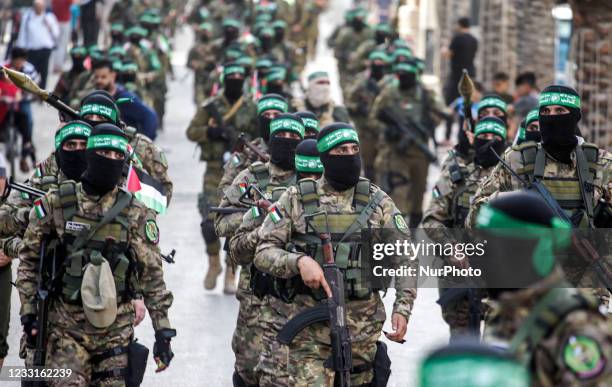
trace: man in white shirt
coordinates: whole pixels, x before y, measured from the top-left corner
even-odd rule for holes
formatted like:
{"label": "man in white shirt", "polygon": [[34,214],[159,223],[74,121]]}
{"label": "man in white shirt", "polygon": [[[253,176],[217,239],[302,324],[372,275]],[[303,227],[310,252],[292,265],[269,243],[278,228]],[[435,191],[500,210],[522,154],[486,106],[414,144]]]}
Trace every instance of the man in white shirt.
{"label": "man in white shirt", "polygon": [[33,6],[23,13],[19,34],[16,45],[18,47],[25,48],[28,52],[28,61],[34,65],[41,77],[41,87],[45,89],[48,70],[50,54],[54,47],[59,34],[59,26],[56,18],[54,14],[50,12],[45,12],[45,0],[34,0]]}

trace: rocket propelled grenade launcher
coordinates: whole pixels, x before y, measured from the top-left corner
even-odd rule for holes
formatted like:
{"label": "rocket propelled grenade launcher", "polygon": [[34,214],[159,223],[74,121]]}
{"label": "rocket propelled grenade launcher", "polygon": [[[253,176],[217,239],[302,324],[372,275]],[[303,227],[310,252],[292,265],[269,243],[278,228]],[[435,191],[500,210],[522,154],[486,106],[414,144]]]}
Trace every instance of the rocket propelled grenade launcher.
{"label": "rocket propelled grenade launcher", "polygon": [[473,123],[472,110],[472,97],[474,90],[474,84],[467,70],[463,69],[461,78],[458,84],[458,89],[459,93],[464,99],[463,107],[465,120],[467,120],[469,126],[469,130],[473,132],[472,123]]}
{"label": "rocket propelled grenade launcher", "polygon": [[50,105],[58,110],[59,112],[64,114],[72,119],[79,119],[79,112],[73,109],[62,101],[56,96],[50,92],[42,88],[37,84],[27,75],[21,72],[5,67],[1,67],[2,70],[7,77],[18,87],[23,90],[31,93],[39,97]]}

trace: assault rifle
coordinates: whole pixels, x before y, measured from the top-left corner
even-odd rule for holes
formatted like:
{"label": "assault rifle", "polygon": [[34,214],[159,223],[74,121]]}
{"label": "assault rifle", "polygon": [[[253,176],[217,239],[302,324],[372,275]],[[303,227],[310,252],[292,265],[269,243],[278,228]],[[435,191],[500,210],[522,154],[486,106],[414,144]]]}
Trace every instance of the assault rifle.
{"label": "assault rifle", "polygon": [[[330,338],[332,350],[331,358],[326,361],[325,366],[332,369],[336,372],[336,386],[345,387],[350,385],[350,371],[352,367],[352,353],[350,335],[346,322],[344,275],[335,262],[329,227],[326,233],[319,233],[324,260],[323,269],[325,278],[331,290],[332,296],[316,306],[303,311],[287,322],[278,334],[277,339],[281,344],[289,345],[298,333],[310,325],[320,322],[328,322],[330,326]],[[310,215],[310,217],[321,215],[327,215],[324,211]]]}
{"label": "assault rifle", "polygon": [[[589,240],[583,237],[578,237],[574,232],[572,235],[572,245],[585,261],[591,262],[597,276],[611,294],[612,292],[612,275],[609,268],[605,264],[603,259]],[[510,173],[529,191],[535,192],[545,201],[547,205],[555,214],[555,215],[574,227],[574,225],[572,221],[561,207],[557,201],[544,184],[539,181],[527,181],[521,177],[518,173],[511,168],[509,164],[502,159],[495,151],[492,147],[490,149],[495,155],[503,167]]]}
{"label": "assault rifle", "polygon": [[234,151],[242,152],[246,148],[253,152],[257,157],[257,158],[263,162],[268,162],[271,158],[259,149],[248,141],[247,137],[245,133],[240,133],[234,147]]}
{"label": "assault rifle", "polygon": [[482,297],[479,293],[479,288],[446,288],[442,293],[436,302],[443,308],[452,303],[455,303],[467,298],[469,306],[469,310],[468,329],[474,336],[480,338],[480,332],[482,316],[481,309],[482,301]]}
{"label": "assault rifle", "polygon": [[422,138],[428,141],[432,134],[424,128],[410,117],[406,117],[408,122],[406,124],[401,116],[389,108],[381,110],[378,118],[384,123],[394,128],[399,132],[401,137],[395,147],[401,152],[405,151],[410,145],[414,144],[425,156],[430,163],[437,163],[437,156],[428,148],[427,143],[417,138],[414,131],[418,132]]}
{"label": "assault rifle", "polygon": [[31,196],[34,198],[39,198],[45,195],[46,193],[45,191],[34,188],[25,184],[15,182],[13,177],[10,177],[8,181],[2,194],[2,199],[5,200],[10,194],[13,189],[19,192],[21,192]]}
{"label": "assault rifle", "polygon": [[235,144],[236,140],[235,128],[233,126],[225,124],[225,121],[220,113],[214,103],[210,103],[204,107],[207,112],[213,119],[218,127],[223,129],[222,139],[231,144],[229,150],[233,148],[232,144]]}

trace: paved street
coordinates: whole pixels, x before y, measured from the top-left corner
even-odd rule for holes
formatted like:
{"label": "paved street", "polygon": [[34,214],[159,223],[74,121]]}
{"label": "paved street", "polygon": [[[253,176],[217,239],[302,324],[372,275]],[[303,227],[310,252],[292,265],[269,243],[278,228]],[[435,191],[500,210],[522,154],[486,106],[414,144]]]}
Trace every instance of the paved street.
{"label": "paved street", "polygon": [[[208,293],[203,289],[202,282],[206,267],[205,250],[199,227],[200,220],[196,207],[196,196],[200,188],[204,165],[199,162],[195,146],[186,139],[185,130],[194,112],[192,100],[192,75],[186,75],[184,64],[187,51],[192,41],[191,31],[184,29],[176,42],[174,60],[176,76],[169,89],[165,130],[158,138],[158,143],[166,151],[170,166],[170,173],[175,185],[173,200],[167,214],[159,218],[162,252],[167,253],[173,248],[177,249],[176,265],[165,265],[165,276],[168,286],[174,292],[174,304],[171,310],[171,321],[178,331],[178,335],[171,343],[176,355],[169,370],[158,375],[154,373],[154,362],[150,359],[143,386],[230,386],[233,366],[233,355],[230,346],[238,305],[234,297],[223,295],[221,290],[222,276],[216,290]],[[390,386],[412,386],[416,376],[414,372],[420,358],[429,348],[447,340],[447,330],[440,317],[439,308],[435,303],[437,289],[421,289],[409,325],[405,344],[388,343],[393,364]],[[47,106],[35,106],[35,142],[40,159],[51,151],[53,133],[56,125],[56,115],[53,109]],[[21,328],[18,317],[18,297],[15,289],[12,295],[13,304],[10,339],[10,353],[4,365],[21,365],[17,355]],[[323,35],[329,32],[342,13],[341,2],[334,2],[322,21]],[[320,46],[317,61],[309,65],[308,69],[322,69],[330,71],[336,67],[329,51]],[[152,350],[155,335],[148,317],[137,329],[137,338]],[[389,291],[385,299],[389,317],[393,298],[393,292]],[[430,176],[430,186],[437,174],[434,170]],[[339,95],[339,91],[335,89],[335,96]]]}

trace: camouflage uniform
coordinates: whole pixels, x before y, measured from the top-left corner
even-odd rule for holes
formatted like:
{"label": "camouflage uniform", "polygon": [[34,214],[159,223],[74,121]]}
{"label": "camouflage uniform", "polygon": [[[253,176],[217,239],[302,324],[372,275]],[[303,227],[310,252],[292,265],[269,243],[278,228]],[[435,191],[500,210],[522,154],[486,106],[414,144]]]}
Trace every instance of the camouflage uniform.
{"label": "camouflage uniform", "polygon": [[[134,310],[130,300],[141,293],[152,320],[155,331],[171,328],[168,318],[168,311],[173,299],[172,295],[165,286],[157,242],[145,228],[154,221],[155,214],[148,210],[137,200],[132,199],[130,205],[123,210],[128,221],[126,237],[128,245],[132,248],[132,258],[137,265],[138,285],[134,292],[118,299],[117,319],[108,328],[96,328],[86,319],[82,306],[65,300],[63,296],[58,296],[50,306],[49,313],[49,331],[46,366],[50,368],[73,368],[73,378],[69,380],[54,380],[50,385],[64,385],[68,383],[89,384],[93,372],[127,367],[127,354],[114,356],[92,365],[91,356],[119,346],[125,347],[130,341],[133,334]],[[71,232],[66,229],[63,207],[60,201],[61,196],[58,190],[52,190],[41,200],[41,206],[30,213],[29,224],[25,234],[23,247],[19,254],[20,262],[18,270],[18,287],[20,295],[22,316],[36,313],[35,294],[36,294],[41,242],[46,235],[56,232],[59,239],[63,241]],[[86,195],[78,183],[75,187],[76,209],[76,216],[96,222],[114,205],[119,193],[117,188],[100,198]],[[117,378],[106,379],[114,385],[123,385],[124,381]],[[103,227],[100,232],[109,232],[109,225]]]}
{"label": "camouflage uniform", "polygon": [[[542,182],[570,217],[579,212],[583,212],[579,227],[589,227],[590,220],[581,194],[582,189],[578,174],[579,166],[576,157],[576,150],[572,154],[572,165],[559,162],[550,157],[541,145],[533,142],[527,142],[513,148],[506,155],[506,161],[510,167],[527,181],[532,181],[535,175],[543,176],[537,179]],[[593,199],[593,203],[609,207],[612,202],[612,154],[591,144],[584,143],[579,145],[584,153],[588,165],[586,174],[591,181],[587,183]],[[475,196],[465,225],[469,227],[475,224],[476,215],[481,206],[502,192],[513,191],[523,189],[523,184],[519,181],[502,165],[498,164],[487,178],[483,180]],[[568,259],[560,261],[570,283],[575,286],[579,285],[586,288],[593,287],[591,273],[587,273],[584,262]],[[609,293],[603,289],[595,289],[605,304],[609,298]],[[540,169],[538,166],[538,156],[543,162]],[[533,162],[525,161],[533,158]]]}
{"label": "camouflage uniform", "polygon": [[[598,311],[595,299],[561,283],[563,274],[558,270],[553,276],[543,280],[540,286],[503,293],[497,302],[492,302],[493,310],[486,324],[484,340],[496,346],[509,346],[523,364],[529,368],[532,378],[532,386],[606,386],[612,384],[612,321]],[[540,309],[544,298],[553,291],[557,292],[557,299],[548,303],[548,308]],[[524,330],[530,332],[523,340],[518,340],[515,346],[512,341],[517,339],[517,333]],[[535,316],[545,316],[536,321],[540,324],[536,327],[528,321]]]}
{"label": "camouflage uniform", "polygon": [[[464,222],[470,207],[470,202],[481,181],[492,172],[493,167],[485,168],[472,163],[459,170],[461,180],[455,180],[451,175],[449,169],[443,170],[433,189],[432,198],[428,208],[425,213],[421,226],[435,242],[447,243],[457,233],[443,234],[437,234],[435,229],[455,228],[460,229],[464,227]],[[466,297],[459,300],[453,300],[445,305],[441,305],[443,318],[449,326],[451,338],[469,334],[469,320],[470,306],[469,301]],[[452,257],[442,257],[447,265],[452,264]],[[440,292],[444,292],[444,282],[439,282]]]}
{"label": "camouflage uniform", "polygon": [[[395,148],[394,143],[388,140],[384,134],[386,126],[378,117],[384,109],[394,109],[399,106],[398,110],[426,128],[435,127],[438,122],[431,112],[435,102],[429,93],[421,86],[405,91],[400,89],[396,83],[390,83],[385,86],[376,99],[370,113],[369,119],[371,128],[379,133],[378,152],[375,162],[375,168],[381,174],[377,180],[393,199],[402,213],[411,217],[411,225],[417,226],[423,212],[422,208],[424,193],[426,189],[429,162],[426,156],[413,144],[402,151]],[[423,137],[420,133],[414,130],[415,140],[427,145],[429,140]],[[399,183],[391,184],[392,177],[399,178]]]}
{"label": "camouflage uniform", "polygon": [[[225,164],[223,168],[224,172],[218,187],[218,192],[224,192],[232,183],[236,177],[241,171],[250,166],[253,162],[258,161],[258,156],[253,151],[246,147],[244,147],[242,151],[233,152],[229,160]],[[250,144],[256,147],[262,153],[268,156],[268,146],[264,139],[259,137],[250,141]]]}
{"label": "camouflage uniform", "polygon": [[[260,242],[255,255],[254,263],[258,269],[273,276],[287,279],[299,275],[297,260],[307,254],[288,250],[287,244],[297,237],[306,233],[305,211],[298,187],[292,186],[284,193],[273,207],[274,216],[268,215],[258,233]],[[289,385],[333,385],[333,371],[323,366],[331,353],[328,323],[319,323],[305,328],[288,347],[272,340],[266,348],[258,368],[269,367],[266,374],[273,375],[277,369],[283,375],[289,375]],[[386,317],[383,304],[378,292],[360,288],[366,292],[359,297],[348,297],[346,301],[346,322],[351,334],[353,367],[366,366],[373,363],[377,347],[376,343]],[[315,191],[318,196],[318,208],[332,214],[347,214],[355,212],[355,190],[351,189],[341,192],[334,191],[323,176],[315,182]],[[396,228],[407,238],[409,231],[392,200],[376,186],[369,184],[369,193],[380,197],[380,201],[367,221],[370,226]],[[279,299],[270,299],[275,314],[265,318],[263,331],[276,332],[295,314],[318,303],[311,294],[297,294],[291,304],[285,304]],[[397,291],[393,311],[409,319],[417,288],[401,286],[397,280],[396,285]],[[352,375],[351,385],[369,384],[372,378],[372,369]],[[416,260],[402,263],[407,265],[416,264]],[[273,378],[269,385],[277,385]],[[364,257],[361,262],[368,261],[369,257]]]}
{"label": "camouflage uniform", "polygon": [[[216,229],[219,236],[233,237],[230,246],[230,255],[233,265],[241,265],[238,287],[236,296],[240,303],[238,318],[232,341],[232,348],[235,354],[235,370],[247,384],[258,384],[259,376],[255,371],[262,349],[262,331],[259,323],[260,315],[263,304],[262,300],[253,295],[251,288],[251,265],[257,241],[251,232],[262,224],[265,215],[255,208],[245,213],[239,213],[216,217]],[[245,207],[238,200],[241,194],[239,184],[247,182],[247,184],[257,184],[262,191],[271,193],[275,187],[284,187],[295,182],[294,170],[283,170],[271,163],[262,164],[258,163],[240,172],[231,185],[226,189],[220,207]],[[263,182],[259,180],[255,172],[259,169],[267,169],[269,176],[268,186],[263,186]],[[257,211],[260,215],[255,217],[253,211]]]}
{"label": "camouflage uniform", "polygon": [[205,88],[205,85],[209,77],[209,75],[215,68],[216,59],[213,53],[211,41],[205,43],[199,42],[192,47],[188,53],[187,66],[194,71],[194,100],[197,106],[201,106],[212,90],[211,88]]}
{"label": "camouflage uniform", "polygon": [[[207,134],[211,117],[206,107],[211,104],[215,106],[220,115],[224,118],[224,124],[233,127],[236,133],[244,132],[255,138],[257,128],[256,113],[256,108],[249,95],[244,95],[237,103],[241,103],[237,109],[233,109],[224,95],[220,93],[206,101],[204,105],[198,109],[187,130],[188,139],[198,144],[201,149],[201,160],[207,162],[203,183],[203,196],[199,205],[201,214],[206,218],[202,220],[207,222],[208,216],[206,207],[218,203],[221,194],[217,189],[223,175],[223,161],[224,153],[229,151],[227,142],[215,141],[208,139]],[[218,256],[220,247],[218,238],[208,238],[206,247],[208,256]],[[229,117],[231,110],[235,110]]]}
{"label": "camouflage uniform", "polygon": [[291,105],[297,111],[310,111],[314,113],[319,121],[321,129],[326,126],[335,122],[349,122],[350,120],[349,115],[345,107],[340,105],[336,105],[332,99],[329,103],[317,108],[311,105],[307,99],[292,99]]}
{"label": "camouflage uniform", "polygon": [[334,55],[337,60],[340,85],[343,95],[347,95],[346,92],[351,79],[352,74],[349,70],[350,56],[353,51],[362,43],[370,37],[372,32],[370,28],[366,27],[361,31],[357,31],[353,28],[349,26],[341,30],[336,39],[334,49]]}
{"label": "camouflage uniform", "polygon": [[346,105],[352,120],[356,127],[361,143],[361,149],[360,151],[364,168],[365,176],[370,179],[374,179],[376,175],[374,164],[377,152],[377,145],[379,134],[376,130],[369,126],[368,116],[375,99],[380,91],[380,87],[378,83],[375,79],[369,77],[369,73],[365,72],[358,75],[355,81],[346,94],[347,96]]}

